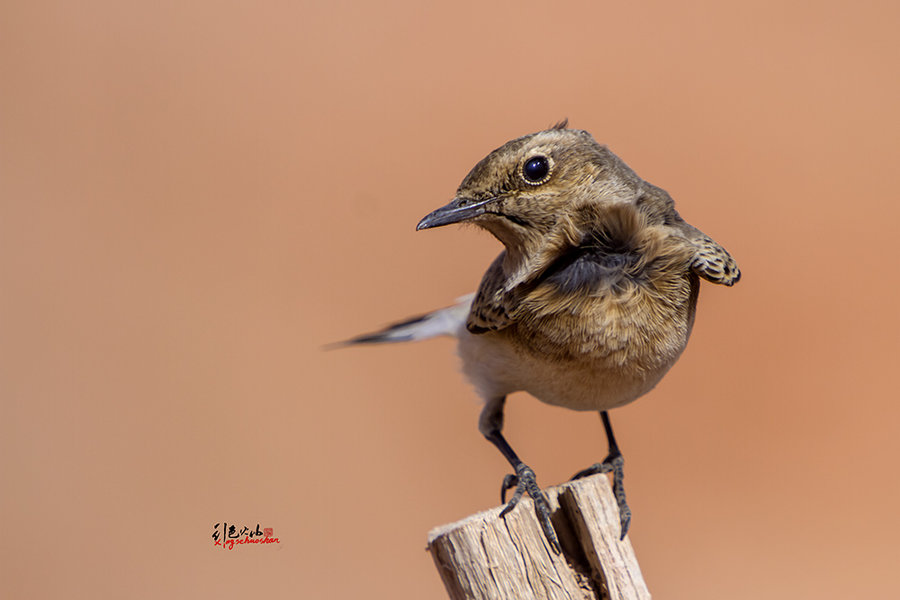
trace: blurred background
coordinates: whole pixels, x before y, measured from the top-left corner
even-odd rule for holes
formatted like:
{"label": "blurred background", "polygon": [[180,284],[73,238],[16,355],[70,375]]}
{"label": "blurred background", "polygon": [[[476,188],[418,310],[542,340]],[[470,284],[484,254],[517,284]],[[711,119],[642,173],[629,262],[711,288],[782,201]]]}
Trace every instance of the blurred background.
{"label": "blurred background", "polygon": [[[476,430],[479,402],[459,374],[452,341],[324,352],[324,345],[448,303],[473,289],[500,246],[473,227],[414,232],[419,218],[449,200],[468,169],[494,147],[565,118],[607,144],[643,177],[671,192],[683,217],[720,241],[738,260],[745,278],[732,290],[704,284],[691,345],[656,391],[611,415],[626,458],[633,542],[650,591],[658,598],[895,598],[900,596],[897,361],[900,349],[898,229],[900,141],[897,2],[453,2],[88,2],[4,2],[0,7],[0,379],[1,577],[10,597],[425,598],[446,597],[425,545],[428,529],[496,505],[506,461]],[[519,394],[508,402],[506,433],[546,487],[605,456],[603,429],[595,414],[564,411]],[[223,550],[212,542],[215,525],[272,528],[280,544]]]}

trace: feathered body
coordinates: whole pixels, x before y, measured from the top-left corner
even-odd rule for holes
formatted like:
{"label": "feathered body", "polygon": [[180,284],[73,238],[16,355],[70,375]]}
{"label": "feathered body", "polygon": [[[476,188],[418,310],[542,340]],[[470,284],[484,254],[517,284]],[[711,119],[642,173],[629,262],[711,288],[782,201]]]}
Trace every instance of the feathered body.
{"label": "feathered body", "polygon": [[648,226],[645,216],[625,204],[609,207],[601,220],[595,213],[580,234],[580,241],[562,254],[538,276],[518,287],[516,302],[507,304],[503,328],[485,328],[485,299],[503,294],[504,256],[499,257],[488,271],[468,315],[467,328],[459,333],[459,349],[464,371],[484,398],[494,398],[523,389],[544,402],[577,410],[607,410],[628,403],[650,390],[677,360],[686,345],[694,317],[699,281],[689,267],[691,253],[689,244],[668,225]]}

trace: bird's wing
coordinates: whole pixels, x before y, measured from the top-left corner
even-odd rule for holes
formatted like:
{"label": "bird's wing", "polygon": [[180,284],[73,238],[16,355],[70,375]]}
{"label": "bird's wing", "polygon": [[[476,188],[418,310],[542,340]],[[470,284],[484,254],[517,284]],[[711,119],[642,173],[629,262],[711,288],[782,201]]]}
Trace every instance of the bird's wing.
{"label": "bird's wing", "polygon": [[505,252],[499,255],[487,270],[475,295],[466,323],[467,329],[472,333],[482,333],[503,329],[512,323],[511,313],[515,303],[514,295],[505,290],[504,284],[506,279],[502,266]]}
{"label": "bird's wing", "polygon": [[703,232],[687,223],[683,223],[683,230],[694,251],[690,265],[692,270],[699,276],[713,283],[730,286],[738,282],[741,276],[737,263],[724,248]]}

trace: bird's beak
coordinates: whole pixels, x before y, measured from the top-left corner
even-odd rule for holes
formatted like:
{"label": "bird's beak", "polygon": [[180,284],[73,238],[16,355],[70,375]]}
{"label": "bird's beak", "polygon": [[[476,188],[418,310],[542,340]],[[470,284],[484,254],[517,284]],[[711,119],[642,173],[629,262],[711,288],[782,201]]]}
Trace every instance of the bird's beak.
{"label": "bird's beak", "polygon": [[470,219],[485,213],[485,206],[497,198],[489,198],[485,200],[475,200],[468,198],[462,198],[458,197],[453,199],[450,203],[426,215],[417,225],[416,230],[431,228],[456,223]]}

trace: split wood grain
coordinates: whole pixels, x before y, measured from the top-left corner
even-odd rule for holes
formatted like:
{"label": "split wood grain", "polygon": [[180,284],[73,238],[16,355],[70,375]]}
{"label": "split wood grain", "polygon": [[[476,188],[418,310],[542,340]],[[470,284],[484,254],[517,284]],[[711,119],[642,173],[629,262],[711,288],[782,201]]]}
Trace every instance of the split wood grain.
{"label": "split wood grain", "polygon": [[517,507],[503,518],[499,517],[500,507],[479,513],[452,524],[436,528],[429,533],[428,546],[451,600],[649,600],[650,596],[629,539],[619,540],[619,518],[617,505],[606,475],[596,475],[545,490],[551,507],[553,524],[563,548],[563,555],[555,554],[546,539],[535,516],[532,500],[524,497]]}

